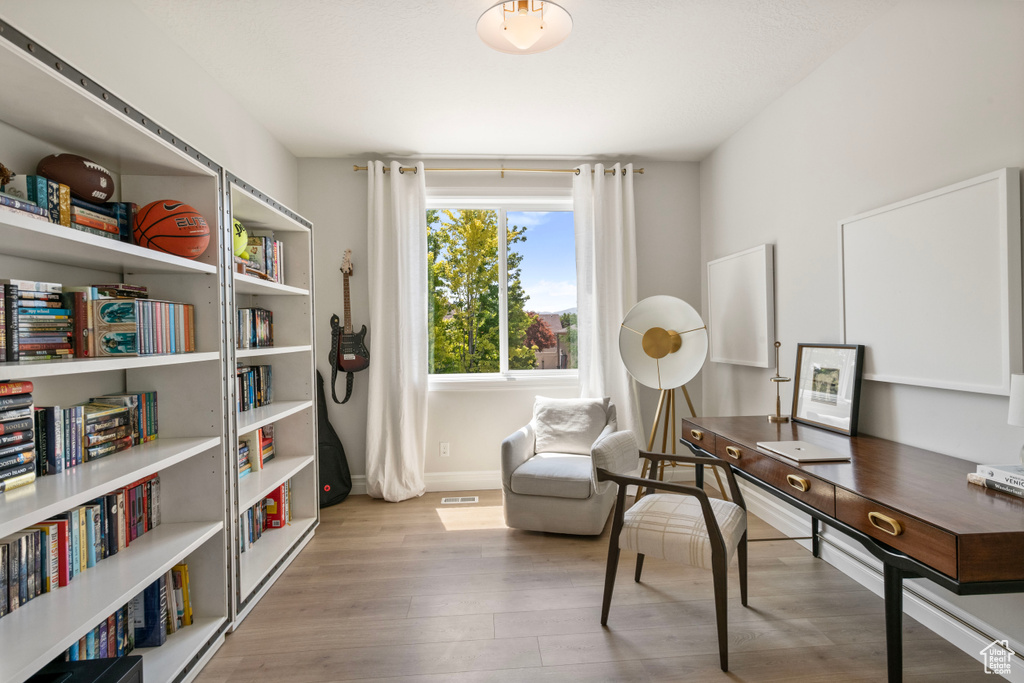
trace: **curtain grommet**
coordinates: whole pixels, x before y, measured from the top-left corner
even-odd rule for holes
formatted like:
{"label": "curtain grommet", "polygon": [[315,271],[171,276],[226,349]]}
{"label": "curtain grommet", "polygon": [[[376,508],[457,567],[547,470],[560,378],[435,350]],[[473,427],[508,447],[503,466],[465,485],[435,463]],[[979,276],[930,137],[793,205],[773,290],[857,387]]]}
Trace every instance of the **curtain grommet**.
{"label": "curtain grommet", "polygon": [[578,176],[581,172],[581,169],[577,168],[576,168],[574,172],[574,174]]}

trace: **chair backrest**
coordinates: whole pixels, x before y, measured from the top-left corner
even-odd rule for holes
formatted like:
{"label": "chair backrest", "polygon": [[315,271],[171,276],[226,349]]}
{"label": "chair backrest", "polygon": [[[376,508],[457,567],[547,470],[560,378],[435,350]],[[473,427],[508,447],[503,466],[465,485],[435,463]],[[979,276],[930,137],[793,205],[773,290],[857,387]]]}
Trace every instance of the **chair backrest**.
{"label": "chair backrest", "polygon": [[556,452],[589,455],[591,447],[608,424],[615,419],[615,409],[608,398],[598,399],[555,399],[538,396],[535,401],[533,418],[531,424],[535,433],[535,452]]}

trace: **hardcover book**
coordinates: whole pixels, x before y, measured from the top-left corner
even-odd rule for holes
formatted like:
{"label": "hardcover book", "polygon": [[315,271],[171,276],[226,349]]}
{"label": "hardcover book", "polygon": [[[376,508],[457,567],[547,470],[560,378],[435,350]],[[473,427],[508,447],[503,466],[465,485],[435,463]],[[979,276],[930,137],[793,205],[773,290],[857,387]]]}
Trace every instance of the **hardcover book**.
{"label": "hardcover book", "polygon": [[138,356],[138,327],[137,300],[129,298],[92,301],[96,356]]}

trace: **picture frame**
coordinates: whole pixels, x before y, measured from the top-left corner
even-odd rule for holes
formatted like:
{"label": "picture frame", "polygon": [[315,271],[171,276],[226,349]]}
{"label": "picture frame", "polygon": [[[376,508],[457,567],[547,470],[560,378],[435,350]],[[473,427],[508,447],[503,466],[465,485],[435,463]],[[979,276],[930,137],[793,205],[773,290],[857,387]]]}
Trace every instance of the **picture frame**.
{"label": "picture frame", "polygon": [[844,344],[801,344],[797,344],[792,413],[793,421],[856,437],[864,359],[864,345]]}

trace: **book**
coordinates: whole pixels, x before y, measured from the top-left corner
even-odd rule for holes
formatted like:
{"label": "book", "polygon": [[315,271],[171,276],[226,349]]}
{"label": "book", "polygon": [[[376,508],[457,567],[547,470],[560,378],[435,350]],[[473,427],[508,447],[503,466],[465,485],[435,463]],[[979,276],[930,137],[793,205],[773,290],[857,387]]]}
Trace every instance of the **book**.
{"label": "book", "polygon": [[6,206],[33,215],[43,217],[47,217],[47,211],[39,207],[33,203],[26,200],[16,199],[6,195],[0,195],[0,205]]}
{"label": "book", "polygon": [[35,466],[35,450],[31,443],[26,445],[13,447],[18,450],[25,449],[21,452],[17,452],[0,456],[0,470],[10,467],[28,464]]}
{"label": "book", "polygon": [[34,384],[30,381],[17,381],[13,382],[0,382],[0,396],[7,396],[30,393],[34,390]]}
{"label": "book", "polygon": [[136,300],[127,298],[92,301],[94,338],[94,347],[97,356],[138,356],[138,340],[137,329],[138,316]]}
{"label": "book", "polygon": [[3,302],[5,318],[5,333],[6,362],[13,362],[19,360],[19,339],[18,335],[19,321],[19,313],[17,304],[19,287],[15,284],[3,284]]}
{"label": "book", "polygon": [[268,528],[281,528],[285,525],[284,510],[284,486],[279,486],[278,488],[270,492],[264,500],[266,511],[267,524]]}
{"label": "book", "polygon": [[5,410],[27,406],[31,406],[33,402],[33,397],[29,394],[20,394],[4,395],[0,394],[0,410]]}
{"label": "book", "polygon": [[20,476],[7,479],[0,482],[0,493],[8,491],[25,486],[34,482],[36,478],[36,472],[33,470]]}
{"label": "book", "polygon": [[58,585],[62,587],[67,585],[71,578],[69,573],[71,550],[69,528],[69,524],[67,518],[54,518],[46,522],[56,527],[57,553]]}
{"label": "book", "polygon": [[995,465],[978,465],[976,471],[977,474],[981,475],[987,479],[1017,487],[1024,488],[1024,465],[1008,464],[999,464]]}
{"label": "book", "polygon": [[33,429],[32,418],[26,419],[19,419],[6,422],[0,422],[0,434],[5,434],[20,431],[29,430]]}
{"label": "book", "polygon": [[16,464],[0,469],[0,482],[20,476],[30,472],[34,474],[35,472],[35,462],[27,462],[29,463]]}
{"label": "book", "polygon": [[55,224],[61,225],[60,196],[60,183],[47,179],[46,206],[42,207],[47,209],[49,221]]}
{"label": "book", "polygon": [[10,612],[8,596],[8,580],[9,558],[9,550],[8,546],[4,544],[0,544],[0,618]]}
{"label": "book", "polygon": [[94,210],[81,207],[73,203],[70,209],[72,218],[86,218],[90,220],[101,222],[106,226],[117,226],[117,221],[116,217],[104,214]]}
{"label": "book", "polygon": [[140,648],[149,647],[158,647],[166,641],[166,613],[167,607],[165,589],[165,575],[161,576],[132,599],[134,614],[134,620],[135,646]]}
{"label": "book", "polygon": [[187,563],[180,563],[171,569],[180,576],[182,601],[183,605],[182,612],[182,625],[187,626],[192,624],[194,614],[191,602],[190,593],[190,577]]}
{"label": "book", "polygon": [[42,575],[43,581],[43,592],[50,592],[57,589],[61,585],[59,581],[59,555],[60,551],[59,536],[59,527],[55,522],[46,521],[35,525],[29,528],[37,530],[41,533],[42,546],[41,563],[43,567]]}
{"label": "book", "polygon": [[967,478],[970,483],[995,490],[1024,499],[1024,487],[1016,486],[992,479],[987,479],[984,475],[976,473],[968,473]]}
{"label": "book", "polygon": [[82,226],[119,236],[119,227],[115,224],[108,223],[83,215],[74,215],[70,221],[76,226]]}
{"label": "book", "polygon": [[13,611],[19,608],[22,603],[20,590],[21,578],[21,559],[22,547],[20,534],[16,534],[0,539],[0,548],[6,549],[7,565],[7,582],[0,588],[7,592],[7,612]]}
{"label": "book", "polygon": [[70,192],[70,188],[66,185],[58,183],[58,221],[61,226],[71,226],[71,221],[70,210],[71,206],[70,201],[71,197]]}

